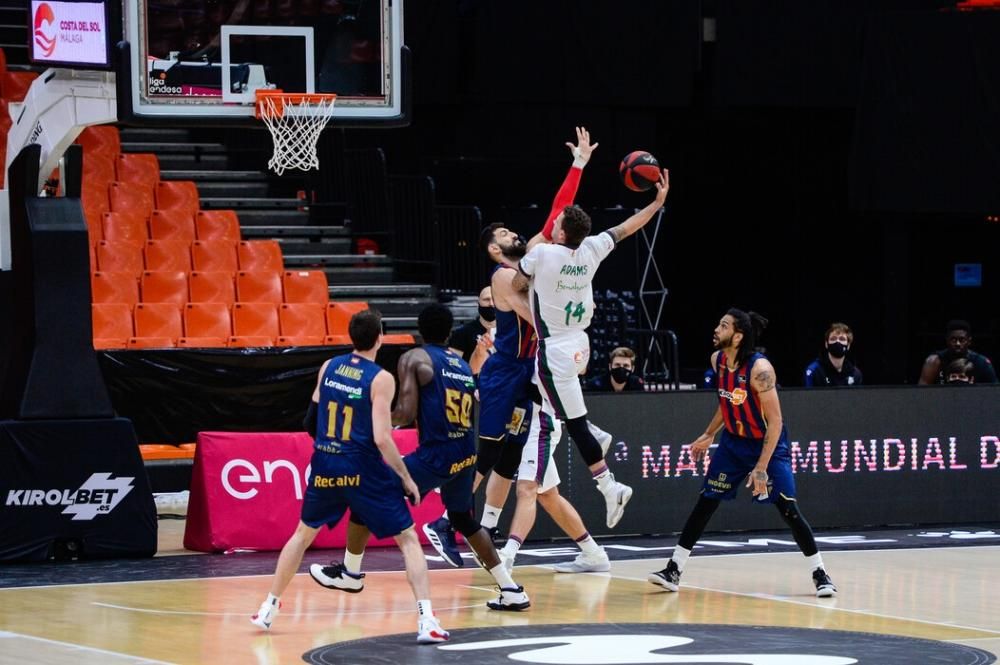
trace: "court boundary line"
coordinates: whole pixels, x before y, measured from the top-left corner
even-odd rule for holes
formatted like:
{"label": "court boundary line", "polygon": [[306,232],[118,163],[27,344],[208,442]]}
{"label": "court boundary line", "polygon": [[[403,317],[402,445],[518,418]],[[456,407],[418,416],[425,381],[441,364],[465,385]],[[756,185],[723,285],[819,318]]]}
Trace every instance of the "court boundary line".
{"label": "court boundary line", "polygon": [[[92,601],[91,606],[141,613],[169,615],[221,617],[243,617],[250,616],[245,612],[209,612],[187,611],[144,608]],[[412,613],[414,608],[407,609],[349,610],[351,615]],[[282,613],[283,616],[298,617],[321,616],[340,616],[344,614],[345,610],[312,612],[291,614],[286,611]],[[436,607],[435,612],[443,612],[479,608],[481,603],[470,605],[463,605],[447,607]]]}
{"label": "court boundary line", "polygon": [[117,657],[130,659],[134,662],[158,665],[176,665],[170,661],[165,661],[139,656],[135,656],[125,653],[58,640],[47,638],[38,637],[12,631],[0,631],[0,639],[21,638],[69,648],[72,649],[96,653],[105,656],[109,655]]}

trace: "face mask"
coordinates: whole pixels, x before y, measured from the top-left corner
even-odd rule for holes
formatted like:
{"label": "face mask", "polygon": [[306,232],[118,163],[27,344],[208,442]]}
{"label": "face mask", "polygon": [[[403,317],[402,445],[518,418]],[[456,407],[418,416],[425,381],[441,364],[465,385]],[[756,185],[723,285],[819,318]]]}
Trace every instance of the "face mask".
{"label": "face mask", "polygon": [[610,374],[614,381],[618,383],[625,383],[631,374],[632,372],[626,367],[619,366],[610,369]]}
{"label": "face mask", "polygon": [[479,305],[478,308],[479,315],[483,320],[487,322],[491,322],[495,320],[495,311],[493,307]]}
{"label": "face mask", "polygon": [[836,342],[828,344],[827,349],[828,353],[833,357],[838,359],[845,357],[848,349],[847,345],[839,342]]}

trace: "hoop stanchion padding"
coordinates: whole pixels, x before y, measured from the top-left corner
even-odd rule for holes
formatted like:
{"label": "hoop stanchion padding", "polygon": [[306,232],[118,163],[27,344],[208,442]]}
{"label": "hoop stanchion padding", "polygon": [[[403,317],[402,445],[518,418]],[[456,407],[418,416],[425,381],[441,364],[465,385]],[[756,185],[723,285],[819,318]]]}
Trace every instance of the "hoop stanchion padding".
{"label": "hoop stanchion padding", "polygon": [[288,169],[308,170],[319,168],[316,146],[319,136],[331,117],[336,98],[336,94],[291,94],[276,90],[258,90],[256,96],[256,114],[265,124],[271,133],[274,145],[274,152],[268,164],[269,168],[280,176]]}

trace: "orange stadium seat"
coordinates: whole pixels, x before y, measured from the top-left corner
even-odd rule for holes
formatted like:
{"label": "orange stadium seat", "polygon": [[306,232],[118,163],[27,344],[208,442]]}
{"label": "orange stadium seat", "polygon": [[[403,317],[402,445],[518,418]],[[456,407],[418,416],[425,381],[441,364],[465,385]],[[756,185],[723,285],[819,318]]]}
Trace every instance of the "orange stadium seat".
{"label": "orange stadium seat", "polygon": [[146,242],[144,249],[145,266],[147,270],[154,271],[169,270],[192,271],[189,243],[167,239],[154,239]]}
{"label": "orange stadium seat", "polygon": [[194,459],[194,447],[185,447],[193,444],[172,445],[170,444],[140,444],[139,449],[143,461],[162,460]]}
{"label": "orange stadium seat", "polygon": [[100,304],[115,303],[128,305],[131,309],[138,301],[139,297],[138,281],[133,274],[126,272],[112,272],[98,271],[91,274],[92,302]]}
{"label": "orange stadium seat", "polygon": [[184,310],[184,330],[185,336],[178,340],[178,347],[224,347],[227,341],[232,335],[232,327],[229,306],[224,303],[188,303]]}
{"label": "orange stadium seat", "polygon": [[9,101],[0,97],[0,134],[6,134],[9,130],[13,123],[13,121],[9,113]]}
{"label": "orange stadium seat", "polygon": [[137,279],[144,269],[141,247],[127,243],[102,241],[97,246],[97,257],[99,270],[106,272],[129,272]]}
{"label": "orange stadium seat", "polygon": [[125,243],[141,247],[145,245],[148,235],[145,217],[127,212],[115,212],[113,213],[104,213],[102,220],[102,239],[112,242]]}
{"label": "orange stadium seat", "polygon": [[188,277],[185,271],[145,271],[141,278],[140,284],[141,302],[146,303],[169,303],[178,306],[188,303]]}
{"label": "orange stadium seat", "polygon": [[129,212],[149,217],[153,209],[153,192],[152,187],[139,183],[115,182],[108,185],[110,208],[113,212]]}
{"label": "orange stadium seat", "polygon": [[92,307],[93,343],[95,349],[116,348],[125,348],[129,338],[133,337],[133,323],[131,309],[129,305],[122,303],[94,303]]}
{"label": "orange stadium seat", "polygon": [[327,309],[327,329],[329,335],[346,335],[348,332],[348,326],[350,319],[356,312],[368,309],[368,304],[365,302],[329,302]]}
{"label": "orange stadium seat", "polygon": [[81,203],[87,216],[94,214],[99,222],[102,214],[110,211],[108,191],[109,187],[108,184],[91,184],[85,181],[82,184]]}
{"label": "orange stadium seat", "polygon": [[234,335],[230,338],[228,346],[233,347],[262,346],[273,346],[275,341],[279,334],[279,322],[277,309],[274,305],[266,303],[252,303],[236,302],[233,307],[233,325]]}
{"label": "orange stadium seat", "polygon": [[84,212],[84,216],[87,227],[89,243],[92,249],[103,239],[103,230],[102,225],[104,212],[100,212],[95,210],[89,212],[85,207]]}
{"label": "orange stadium seat", "polygon": [[114,125],[95,125],[86,127],[80,134],[75,142],[83,146],[85,158],[89,154],[99,153],[114,160],[121,151],[119,130]]}
{"label": "orange stadium seat", "polygon": [[101,186],[105,187],[116,180],[115,162],[113,158],[108,155],[97,152],[91,153],[84,152],[83,159],[82,180],[86,185]]}
{"label": "orange stadium seat", "polygon": [[279,313],[280,335],[277,341],[277,346],[299,346],[322,345],[326,334],[325,307],[317,303],[286,303],[279,306]]}
{"label": "orange stadium seat", "polygon": [[280,304],[283,299],[280,272],[255,272],[239,271],[236,277],[236,285],[237,301],[242,302],[258,302]]}
{"label": "orange stadium seat", "polygon": [[279,243],[274,240],[257,240],[253,241],[240,241],[239,246],[239,263],[241,271],[282,271],[284,267],[282,253]]}
{"label": "orange stadium seat", "polygon": [[25,97],[32,83],[39,76],[38,72],[28,71],[6,71],[2,76],[2,97],[10,101],[22,101]]}
{"label": "orange stadium seat", "polygon": [[241,240],[241,231],[239,221],[235,212],[231,210],[201,210],[195,214],[196,233],[199,240],[224,240],[237,243]]}
{"label": "orange stadium seat", "polygon": [[193,181],[160,181],[156,187],[156,208],[162,210],[181,210],[193,215],[200,209],[200,198],[198,190]]}
{"label": "orange stadium seat", "polygon": [[[149,348],[153,345],[160,346],[174,347],[178,339],[183,336],[181,308],[173,303],[159,302],[155,303],[140,303],[136,305],[134,312],[134,323],[135,331],[134,338],[153,340],[159,340],[156,342],[138,342],[145,348]],[[168,340],[167,344],[162,343],[163,339]],[[134,345],[130,339],[130,346]]]}
{"label": "orange stadium seat", "polygon": [[152,210],[149,220],[150,237],[154,239],[167,239],[179,241],[189,245],[195,240],[195,227],[192,214],[186,210],[176,209],[165,210],[161,209]]}
{"label": "orange stadium seat", "polygon": [[346,346],[350,347],[354,345],[348,334],[338,334],[334,335],[329,335],[324,338],[324,345]]}
{"label": "orange stadium seat", "polygon": [[322,271],[285,271],[283,275],[283,289],[285,302],[292,303],[314,303],[325,304],[329,302],[329,288],[326,274]]}
{"label": "orange stadium seat", "polygon": [[401,345],[414,344],[416,339],[410,334],[396,333],[394,334],[387,334],[383,335],[383,344],[394,344]]}
{"label": "orange stadium seat", "polygon": [[159,183],[160,177],[159,161],[155,154],[147,153],[141,153],[129,154],[118,154],[116,165],[117,181],[140,184],[153,188]]}
{"label": "orange stadium seat", "polygon": [[195,271],[190,274],[189,281],[190,302],[220,302],[231,306],[235,301],[235,292],[233,276],[231,272],[209,271],[211,272]]}
{"label": "orange stadium seat", "polygon": [[197,271],[223,271],[234,273],[238,270],[238,265],[236,245],[230,242],[221,240],[198,240],[192,243],[191,250],[193,268]]}

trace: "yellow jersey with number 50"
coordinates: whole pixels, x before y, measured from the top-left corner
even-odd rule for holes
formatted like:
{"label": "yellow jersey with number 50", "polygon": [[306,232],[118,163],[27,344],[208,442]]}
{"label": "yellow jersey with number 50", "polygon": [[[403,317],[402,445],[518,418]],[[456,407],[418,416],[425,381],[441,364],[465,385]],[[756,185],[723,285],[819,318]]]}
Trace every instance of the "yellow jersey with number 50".
{"label": "yellow jersey with number 50", "polygon": [[364,454],[379,457],[379,452],[374,440],[372,418],[371,384],[382,368],[375,363],[352,353],[331,359],[322,378],[319,391],[317,434],[314,446],[316,450],[333,454]]}

